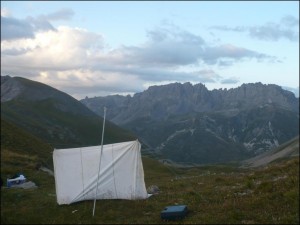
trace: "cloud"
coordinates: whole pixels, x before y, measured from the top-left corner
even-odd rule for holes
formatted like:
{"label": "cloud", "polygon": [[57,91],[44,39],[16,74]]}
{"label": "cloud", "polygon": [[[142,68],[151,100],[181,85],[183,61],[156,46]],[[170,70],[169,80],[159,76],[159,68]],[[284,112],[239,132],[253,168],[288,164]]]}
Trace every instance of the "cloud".
{"label": "cloud", "polygon": [[156,82],[164,80],[173,81],[183,82],[189,80],[189,81],[200,82],[215,82],[221,77],[212,70],[202,70],[190,72],[186,72],[172,71],[165,69],[161,68],[157,69],[153,68],[140,68],[142,67],[126,68],[127,67],[116,68],[110,67],[109,71],[112,72],[116,72],[122,74],[134,75],[135,76],[142,80],[147,81]]}
{"label": "cloud", "polygon": [[275,62],[275,57],[249,50],[249,49],[238,47],[231,44],[225,44],[218,46],[211,46],[205,42],[203,38],[186,31],[180,29],[176,27],[160,27],[147,32],[147,37],[149,38],[144,44],[136,46],[124,46],[109,53],[109,56],[112,61],[128,65],[139,65],[145,67],[154,67],[175,68],[180,66],[195,65],[202,63],[210,65],[220,64],[221,65],[230,65],[240,60],[248,58],[249,59],[257,59],[258,61],[267,60],[271,60]]}
{"label": "cloud", "polygon": [[1,52],[2,55],[15,56],[24,54],[29,51],[30,51],[30,49],[22,48],[9,48],[11,49],[6,49]]}
{"label": "cloud", "polygon": [[239,32],[243,32],[247,30],[247,28],[243,26],[229,27],[228,26],[216,25],[217,26],[212,26],[208,29],[212,29],[224,31],[232,31]]}
{"label": "cloud", "polygon": [[1,7],[1,16],[6,17],[11,17],[12,14],[11,14],[10,10],[5,7]]}
{"label": "cloud", "polygon": [[222,78],[220,75],[219,75],[214,71],[210,69],[203,69],[205,70],[201,70],[197,72],[194,73],[197,74],[199,78],[201,83],[214,83],[218,81],[218,80]]}
{"label": "cloud", "polygon": [[280,25],[273,23],[269,23],[267,24],[262,26],[256,27],[251,27],[248,29],[249,35],[256,38],[261,40],[272,41],[277,41],[281,38],[285,38],[291,41],[297,41],[299,37],[299,34],[298,34],[293,30],[289,28],[286,28],[280,27]]}
{"label": "cloud", "polygon": [[64,9],[59,10],[53,13],[42,16],[43,17],[47,20],[51,21],[62,20],[70,20],[74,15],[74,11],[71,9],[64,8]]}
{"label": "cloud", "polygon": [[1,41],[4,40],[10,40],[22,38],[33,38],[34,36],[34,29],[32,25],[28,21],[24,20],[14,19],[16,18],[5,17],[1,16]]}
{"label": "cloud", "polygon": [[70,9],[62,9],[53,13],[45,15],[41,15],[37,17],[32,17],[30,16],[25,19],[21,19],[13,18],[9,12],[6,8],[1,8],[1,40],[10,40],[24,38],[34,38],[35,34],[40,31],[46,31],[51,30],[55,31],[55,29],[49,21],[60,20],[69,20],[75,13]]}
{"label": "cloud", "polygon": [[199,56],[203,50],[201,49],[204,45],[204,41],[202,37],[192,34],[177,27],[168,25],[168,27],[160,27],[153,30],[147,32],[147,36],[148,38],[147,42],[139,46],[125,46],[112,52],[111,51],[112,57],[121,57],[123,62],[129,64],[141,64],[145,66],[158,66],[171,67],[181,65],[187,65],[197,63]]}
{"label": "cloud", "polygon": [[73,93],[73,96],[79,99],[84,97],[82,96],[100,96],[112,94],[132,94],[141,91],[142,83],[137,77],[130,75],[126,75],[114,72],[110,72],[96,71],[88,69],[74,69],[76,70],[58,71],[46,71],[39,74],[35,79],[37,81],[50,84],[61,90],[62,90],[68,93]]}
{"label": "cloud", "polygon": [[[13,66],[17,68],[25,68],[38,71],[52,70],[63,71],[73,69],[88,68],[90,64],[89,60],[95,58],[95,55],[103,49],[103,39],[101,35],[89,32],[83,29],[76,28],[72,28],[61,26],[56,31],[50,30],[38,33],[34,39],[30,40],[25,40],[21,39],[10,42],[7,41],[2,44],[1,52],[8,53],[14,52],[25,53],[14,57],[3,57],[1,61],[1,65],[5,65],[5,67]],[[28,51],[24,51],[25,48]]]}
{"label": "cloud", "polygon": [[55,30],[55,29],[48,21],[43,18],[37,18],[29,17],[25,19],[18,19],[10,17],[5,17],[1,16],[1,41],[4,40],[10,40],[26,38],[34,38],[36,32],[40,31]]}
{"label": "cloud", "polygon": [[[254,58],[258,60],[271,59],[273,59],[273,57],[264,54],[249,50],[245,48],[238,47],[230,44],[226,44],[222,45],[213,47],[208,46],[204,51],[202,57],[201,57],[204,62],[211,65],[213,64],[217,64],[218,62],[222,65],[227,65],[233,62],[233,61],[237,61],[241,60],[245,58]],[[227,62],[226,61],[222,61],[222,59],[227,59]],[[228,61],[229,58],[230,61]]]}
{"label": "cloud", "polygon": [[286,16],[281,19],[281,23],[288,27],[288,26],[291,27],[298,27],[299,25],[299,19],[296,18],[290,15]]}
{"label": "cloud", "polygon": [[55,29],[47,19],[41,16],[41,17],[36,18],[32,17],[27,17],[26,20],[27,21],[30,23],[33,28],[35,32],[40,31],[55,30]]}
{"label": "cloud", "polygon": [[212,29],[224,31],[241,32],[247,32],[249,36],[260,40],[271,41],[277,41],[282,38],[289,40],[294,42],[299,41],[299,30],[296,29],[299,27],[299,19],[289,15],[282,18],[279,23],[269,22],[263,25],[257,26],[238,26],[234,27],[222,26],[213,26],[209,28]]}
{"label": "cloud", "polygon": [[[146,83],[157,83],[166,81],[173,82],[215,83],[220,82],[230,82],[213,70],[214,65],[229,66],[246,59],[269,60],[270,56],[230,44],[225,44],[217,46],[211,46],[199,35],[194,34],[170,24],[147,31],[147,40],[143,43],[133,46],[124,46],[114,49],[106,49],[106,44],[102,35],[79,28],[75,28],[64,26],[53,27],[49,21],[66,18],[57,13],[36,17],[29,17],[25,20],[16,20],[22,29],[27,26],[31,29],[29,39],[22,35],[18,38],[1,40],[1,73],[16,76],[22,76],[48,84],[77,97],[84,94],[90,96],[109,94],[109,92],[124,94],[142,91]],[[235,80],[231,78],[231,83]]]}
{"label": "cloud", "polygon": [[222,80],[221,79],[221,83],[224,84],[235,84],[241,81],[239,81],[239,78],[235,77],[230,77]]}

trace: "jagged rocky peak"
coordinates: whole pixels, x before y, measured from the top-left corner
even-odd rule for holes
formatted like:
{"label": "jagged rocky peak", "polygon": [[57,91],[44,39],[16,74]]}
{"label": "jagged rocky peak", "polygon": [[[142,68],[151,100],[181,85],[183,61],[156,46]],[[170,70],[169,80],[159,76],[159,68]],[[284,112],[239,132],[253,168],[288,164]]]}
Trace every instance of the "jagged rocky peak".
{"label": "jagged rocky peak", "polygon": [[[204,84],[200,83],[193,85],[187,82],[183,84],[179,83],[174,83],[157,86],[151,86],[146,90],[136,94],[132,97],[131,96],[125,97],[109,96],[96,99],[86,99],[81,101],[88,107],[101,115],[102,106],[106,105],[110,106],[111,117],[112,121],[118,124],[138,117],[149,116],[155,118],[164,118],[169,115],[175,115],[194,112],[208,112],[230,110],[234,110],[238,111],[254,107],[258,107],[273,104],[285,108],[289,110],[298,111],[299,105],[299,101],[291,92],[284,90],[279,86],[259,83],[244,84],[237,88],[213,90],[208,90]],[[101,110],[98,109],[101,105]]]}
{"label": "jagged rocky peak", "polygon": [[238,94],[243,94],[243,97],[247,97],[249,98],[255,96],[266,94],[269,96],[277,96],[282,94],[289,95],[289,94],[293,95],[293,93],[282,89],[280,86],[273,84],[263,84],[260,82],[256,82],[258,83],[253,83],[243,84],[239,87],[232,90],[235,90],[240,93]]}
{"label": "jagged rocky peak", "polygon": [[176,98],[176,99],[180,98],[191,97],[196,94],[199,94],[208,92],[207,88],[203,84],[199,83],[194,85],[189,82],[184,83],[180,83],[176,82],[177,83],[172,83],[164,85],[159,85],[151,86],[146,90],[140,93],[136,93],[133,97],[140,98],[144,99],[149,97],[158,99],[159,100],[167,98]]}
{"label": "jagged rocky peak", "polygon": [[251,107],[255,105],[258,106],[268,104],[274,104],[279,105],[282,107],[290,109],[297,110],[299,104],[297,99],[293,93],[289,91],[282,89],[280,86],[272,84],[263,84],[259,82],[255,83],[243,84],[236,88],[232,88],[228,90],[221,90],[223,91],[215,90],[213,92],[214,96],[216,96],[223,99],[223,100],[231,105],[237,105],[247,107]]}

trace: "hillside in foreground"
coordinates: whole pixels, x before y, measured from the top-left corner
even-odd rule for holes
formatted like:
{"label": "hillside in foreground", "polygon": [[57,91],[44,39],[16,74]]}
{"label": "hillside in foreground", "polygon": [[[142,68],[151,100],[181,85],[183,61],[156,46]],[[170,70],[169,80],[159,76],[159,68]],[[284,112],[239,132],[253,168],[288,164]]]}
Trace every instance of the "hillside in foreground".
{"label": "hillside in foreground", "polygon": [[[56,202],[54,177],[40,170],[36,170],[34,166],[39,160],[33,151],[24,152],[19,150],[17,145],[7,144],[3,145],[1,139],[1,176],[4,181],[16,173],[23,172],[29,180],[37,183],[38,189],[11,189],[4,187],[1,191],[1,224],[129,224],[161,224],[160,212],[165,206],[179,204],[186,204],[190,211],[187,217],[182,221],[174,221],[173,224],[210,224],[227,224],[231,223],[244,224],[299,224],[299,157],[292,157],[271,163],[267,166],[255,169],[248,169],[239,168],[235,165],[217,165],[188,168],[178,168],[167,166],[147,157],[143,157],[146,187],[157,185],[161,192],[145,200],[134,201],[122,200],[97,200],[95,217],[92,217],[93,201],[84,201],[69,205],[59,206]],[[15,138],[21,139],[28,138],[24,132],[18,131]],[[28,147],[38,145],[38,140],[31,138]]]}
{"label": "hillside in foreground", "polygon": [[[58,148],[79,147],[97,145],[101,143],[101,138],[103,122],[103,118],[94,113],[77,100],[65,93],[42,83],[19,77],[1,76],[1,118],[20,127],[30,133],[48,143],[54,148]],[[108,121],[105,122],[105,144],[133,140],[137,138],[128,131],[123,129]]]}
{"label": "hillside in foreground", "polygon": [[[12,160],[19,157],[23,158],[27,156],[34,159],[35,164],[39,164],[53,169],[52,155],[53,147],[43,141],[37,137],[31,134],[19,127],[1,118],[1,157],[3,153],[6,156],[11,156]],[[10,162],[10,160],[6,161],[4,159],[1,163],[1,178],[2,176],[2,168],[5,168]],[[30,165],[29,161],[26,160],[25,164]],[[19,169],[22,169],[22,166],[20,164]],[[32,164],[32,168],[37,165]]]}

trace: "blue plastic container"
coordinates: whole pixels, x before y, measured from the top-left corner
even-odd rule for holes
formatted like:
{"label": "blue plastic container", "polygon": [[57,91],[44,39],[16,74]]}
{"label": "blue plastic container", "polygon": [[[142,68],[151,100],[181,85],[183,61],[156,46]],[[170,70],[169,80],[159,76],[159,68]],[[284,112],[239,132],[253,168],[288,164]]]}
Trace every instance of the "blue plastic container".
{"label": "blue plastic container", "polygon": [[161,211],[161,219],[166,220],[171,220],[182,219],[187,215],[188,211],[188,209],[186,205],[176,205],[174,206],[168,206],[164,208],[165,209]]}
{"label": "blue plastic container", "polygon": [[26,182],[26,179],[24,175],[22,174],[18,174],[16,175],[12,178],[11,179],[7,179],[7,187],[11,187],[13,186],[22,184]]}

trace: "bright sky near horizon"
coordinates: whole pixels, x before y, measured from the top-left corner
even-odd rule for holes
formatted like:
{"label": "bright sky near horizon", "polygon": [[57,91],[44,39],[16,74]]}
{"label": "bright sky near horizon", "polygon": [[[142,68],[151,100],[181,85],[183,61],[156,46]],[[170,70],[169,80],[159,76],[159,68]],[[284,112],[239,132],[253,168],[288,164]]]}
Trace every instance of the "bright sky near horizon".
{"label": "bright sky near horizon", "polygon": [[78,99],[114,94],[131,94],[145,90],[150,86],[178,82],[203,83],[208,89],[237,87],[244,83],[276,84],[299,94],[299,1],[173,1],[5,1],[1,1],[1,75],[20,76],[47,84],[69,94]]}

